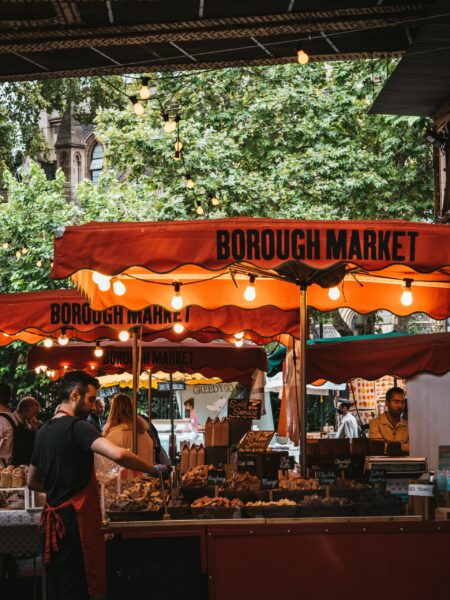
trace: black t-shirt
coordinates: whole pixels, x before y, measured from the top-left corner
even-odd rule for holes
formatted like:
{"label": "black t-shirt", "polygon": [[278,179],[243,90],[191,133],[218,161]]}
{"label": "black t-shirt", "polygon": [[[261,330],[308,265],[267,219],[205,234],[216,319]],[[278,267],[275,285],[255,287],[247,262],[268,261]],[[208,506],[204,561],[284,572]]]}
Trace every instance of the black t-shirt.
{"label": "black t-shirt", "polygon": [[31,464],[39,469],[43,477],[47,501],[50,506],[56,506],[72,497],[87,486],[90,481],[92,474],[94,455],[90,448],[92,444],[101,434],[91,425],[84,420],[69,415],[49,420],[37,433],[33,454],[31,458]]}

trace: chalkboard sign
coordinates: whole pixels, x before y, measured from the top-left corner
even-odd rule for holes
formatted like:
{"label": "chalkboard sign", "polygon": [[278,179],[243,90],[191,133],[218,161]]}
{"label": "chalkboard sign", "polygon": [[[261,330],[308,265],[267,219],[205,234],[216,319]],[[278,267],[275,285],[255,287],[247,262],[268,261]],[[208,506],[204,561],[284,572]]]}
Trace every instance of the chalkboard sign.
{"label": "chalkboard sign", "polygon": [[332,469],[325,469],[327,470],[322,470],[317,472],[317,477],[319,480],[320,485],[334,485],[336,481],[337,477],[336,471]]}
{"label": "chalkboard sign", "polygon": [[261,400],[249,400],[234,398],[230,398],[228,401],[228,418],[241,419],[253,419],[257,420],[261,418]]}
{"label": "chalkboard sign", "polygon": [[274,434],[274,431],[249,431],[244,436],[239,444],[239,451],[244,452],[265,452]]}
{"label": "chalkboard sign", "polygon": [[247,472],[253,475],[256,475],[257,469],[257,456],[246,455],[242,456],[238,456],[237,463],[238,472],[243,473]]}
{"label": "chalkboard sign", "polygon": [[369,475],[369,481],[372,483],[382,483],[386,482],[386,471],[383,469],[371,469]]}
{"label": "chalkboard sign", "polygon": [[278,488],[279,484],[279,483],[278,479],[270,479],[262,478],[261,482],[262,484],[262,488],[265,489],[274,489]]}
{"label": "chalkboard sign", "polygon": [[217,469],[218,470],[214,469],[208,472],[208,484],[211,485],[220,485],[226,482],[226,475],[225,470]]}
{"label": "chalkboard sign", "polygon": [[335,464],[339,470],[346,470],[350,467],[351,463],[351,459],[349,458],[342,459],[336,458],[334,461]]}
{"label": "chalkboard sign", "polygon": [[281,456],[280,458],[280,462],[279,469],[282,470],[293,470],[294,468],[294,457],[292,456]]}

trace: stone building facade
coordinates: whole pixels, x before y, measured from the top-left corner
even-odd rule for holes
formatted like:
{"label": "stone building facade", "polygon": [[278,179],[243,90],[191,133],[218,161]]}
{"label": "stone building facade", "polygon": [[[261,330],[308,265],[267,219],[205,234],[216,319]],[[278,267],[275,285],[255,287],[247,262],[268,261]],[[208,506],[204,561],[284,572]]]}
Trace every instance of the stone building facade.
{"label": "stone building facade", "polygon": [[96,139],[92,125],[82,125],[74,117],[72,108],[70,108],[61,116],[57,114],[40,113],[40,127],[49,147],[49,152],[47,156],[38,156],[37,160],[46,173],[48,178],[54,178],[57,169],[61,167],[67,180],[65,186],[68,199],[74,202],[76,186],[84,179],[90,179],[96,183],[103,168],[104,147]]}

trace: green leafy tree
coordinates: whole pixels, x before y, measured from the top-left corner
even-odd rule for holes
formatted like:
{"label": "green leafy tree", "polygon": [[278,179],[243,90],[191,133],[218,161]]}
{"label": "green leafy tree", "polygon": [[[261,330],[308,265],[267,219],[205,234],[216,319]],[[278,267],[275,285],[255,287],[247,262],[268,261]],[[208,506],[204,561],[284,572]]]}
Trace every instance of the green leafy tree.
{"label": "green leafy tree", "polygon": [[[391,66],[384,61],[362,61],[349,63],[274,66],[267,68],[232,69],[193,74],[189,76],[152,76],[160,104],[173,117],[177,109],[181,113],[180,136],[183,145],[184,162],[173,160],[176,135],[163,133],[160,105],[151,100],[143,116],[135,116],[130,105],[121,110],[111,108],[100,111],[97,116],[96,134],[107,144],[107,168],[123,181],[133,182],[133,193],[140,195],[151,214],[160,219],[193,218],[196,199],[207,200],[209,194],[214,193],[221,199],[220,207],[211,213],[217,216],[253,215],[300,218],[378,218],[431,219],[433,207],[430,151],[421,143],[427,120],[372,116],[366,114],[376,92],[374,78]],[[186,190],[185,173],[191,174],[196,185],[193,191]]]}

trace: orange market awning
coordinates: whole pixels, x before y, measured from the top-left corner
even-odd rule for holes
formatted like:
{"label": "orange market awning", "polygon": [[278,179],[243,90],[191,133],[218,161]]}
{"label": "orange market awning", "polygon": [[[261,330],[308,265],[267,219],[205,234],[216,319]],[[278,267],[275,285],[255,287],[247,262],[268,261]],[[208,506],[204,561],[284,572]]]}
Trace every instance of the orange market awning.
{"label": "orange market awning", "polygon": [[163,337],[175,342],[191,337],[203,342],[210,342],[219,338],[234,342],[236,334],[262,345],[276,339],[282,339],[287,335],[298,336],[299,316],[297,310],[285,311],[272,306],[244,310],[230,305],[211,311],[198,306],[188,306],[177,311],[157,305],[147,306],[137,312],[119,305],[100,311],[92,310],[85,296],[75,290],[51,290],[10,294],[0,294],[0,347],[18,339],[34,345],[46,337],[55,340],[61,335],[84,341],[94,341],[104,339],[116,340],[120,332],[135,327],[139,327],[146,342]]}
{"label": "orange market awning", "polygon": [[[94,223],[66,228],[62,236],[55,240],[55,256],[52,278],[70,277],[88,297],[92,307],[99,310],[121,303],[134,310],[141,309],[157,298],[159,304],[169,309],[174,293],[174,283],[179,284],[184,305],[197,305],[210,310],[231,305],[245,308],[273,305],[286,311],[299,308],[299,297],[292,284],[308,286],[308,304],[322,311],[346,307],[365,313],[382,308],[400,315],[423,312],[439,320],[450,315],[450,230],[449,226],[399,221],[309,221],[237,218],[230,219],[143,223]],[[242,295],[251,277],[255,279],[256,298],[250,302]],[[407,305],[401,304],[402,287],[411,285],[413,301]],[[330,299],[328,289],[338,287],[338,299]]]}
{"label": "orange market awning", "polygon": [[[208,378],[217,377],[226,382],[235,381],[249,385],[255,370],[267,371],[267,357],[264,349],[254,345],[246,345],[237,349],[233,344],[221,343],[213,343],[206,345],[192,340],[179,343],[172,343],[165,340],[149,343],[144,341],[141,345],[141,370],[149,371],[153,370],[171,373],[179,371],[189,373],[200,373]],[[132,371],[132,344],[126,343],[105,342],[102,346],[103,354],[99,357],[95,355],[95,344],[76,343],[66,346],[55,346],[48,348],[41,346],[34,346],[28,354],[27,365],[29,369],[40,369],[54,372],[53,379],[62,376],[67,370],[82,369],[90,372],[94,375]]]}

